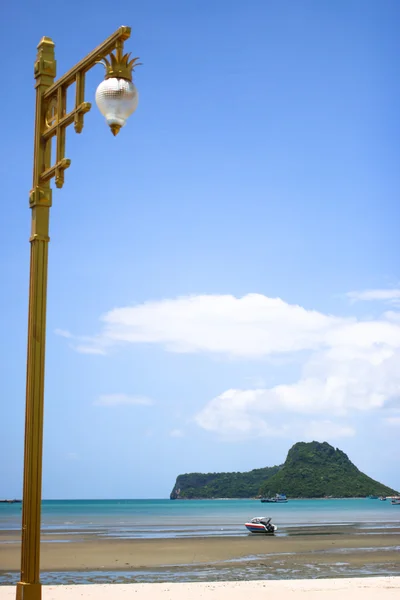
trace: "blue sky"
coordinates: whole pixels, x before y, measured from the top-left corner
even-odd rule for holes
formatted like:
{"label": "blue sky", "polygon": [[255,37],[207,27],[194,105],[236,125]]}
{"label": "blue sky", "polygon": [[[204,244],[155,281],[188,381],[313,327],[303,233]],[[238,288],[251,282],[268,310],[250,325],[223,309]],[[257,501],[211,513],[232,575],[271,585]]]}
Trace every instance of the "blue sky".
{"label": "blue sky", "polygon": [[[31,184],[34,103],[33,68],[37,43],[44,34],[54,39],[59,76],[121,25],[131,25],[133,35],[125,47],[145,63],[135,71],[140,107],[115,139],[94,104],[80,136],[68,129],[66,154],[72,161],[63,190],[53,192],[49,269],[43,494],[45,498],[167,497],[179,472],[244,470],[283,462],[291,444],[299,440],[324,439],[344,450],[364,472],[400,489],[397,451],[400,428],[399,218],[400,86],[397,73],[399,4],[395,1],[183,1],[138,1],[130,7],[100,1],[96,6],[72,0],[66,9],[51,2],[6,3],[0,28],[4,47],[13,53],[12,69],[2,74],[13,83],[1,93],[2,133],[0,143],[3,207],[0,274],[3,283],[2,306],[0,464],[0,497],[20,497],[22,477],[30,213],[27,200]],[[86,100],[91,102],[104,73],[99,66],[87,76]]]}

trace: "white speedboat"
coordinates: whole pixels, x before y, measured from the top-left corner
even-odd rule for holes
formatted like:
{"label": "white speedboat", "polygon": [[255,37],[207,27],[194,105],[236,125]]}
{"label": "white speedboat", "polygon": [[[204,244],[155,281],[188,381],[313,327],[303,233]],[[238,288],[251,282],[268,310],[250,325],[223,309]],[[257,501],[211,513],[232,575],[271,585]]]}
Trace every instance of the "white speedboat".
{"label": "white speedboat", "polygon": [[245,527],[252,533],[261,534],[270,534],[268,535],[274,534],[277,529],[277,526],[271,523],[271,518],[263,517],[255,517],[249,522],[245,523]]}

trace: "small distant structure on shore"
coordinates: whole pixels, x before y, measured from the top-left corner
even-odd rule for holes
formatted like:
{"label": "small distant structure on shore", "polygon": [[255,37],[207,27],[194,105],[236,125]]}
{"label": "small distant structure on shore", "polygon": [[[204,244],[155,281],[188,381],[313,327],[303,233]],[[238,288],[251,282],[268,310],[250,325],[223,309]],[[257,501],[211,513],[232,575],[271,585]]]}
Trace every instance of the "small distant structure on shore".
{"label": "small distant structure on shore", "polygon": [[21,503],[22,501],[23,500],[13,499],[2,499],[4,500],[0,500],[0,503],[8,503],[6,504]]}

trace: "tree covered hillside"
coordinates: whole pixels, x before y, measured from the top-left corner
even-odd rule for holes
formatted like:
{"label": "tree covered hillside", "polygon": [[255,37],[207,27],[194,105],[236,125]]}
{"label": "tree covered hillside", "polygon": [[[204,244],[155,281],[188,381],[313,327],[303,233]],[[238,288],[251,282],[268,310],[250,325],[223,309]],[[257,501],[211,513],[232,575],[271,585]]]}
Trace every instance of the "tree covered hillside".
{"label": "tree covered hillside", "polygon": [[171,499],[218,498],[246,498],[253,497],[257,495],[262,484],[279,471],[279,466],[256,469],[248,472],[216,473],[192,473],[179,475],[170,496]]}
{"label": "tree covered hillside", "polygon": [[343,497],[361,497],[369,495],[390,495],[397,494],[394,490],[374,480],[363,473],[351,462],[346,454],[340,450],[336,449],[326,442],[320,443],[315,441],[310,443],[299,442],[290,449],[282,469],[262,484],[259,494],[266,496],[277,493],[284,493],[289,497],[317,498],[326,496]]}

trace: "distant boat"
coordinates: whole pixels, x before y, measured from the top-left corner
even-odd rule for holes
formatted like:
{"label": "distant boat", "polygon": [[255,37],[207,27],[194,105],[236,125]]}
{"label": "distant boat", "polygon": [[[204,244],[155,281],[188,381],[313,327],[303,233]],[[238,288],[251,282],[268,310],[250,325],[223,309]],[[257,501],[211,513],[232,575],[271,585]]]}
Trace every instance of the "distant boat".
{"label": "distant boat", "polygon": [[392,498],[391,503],[393,505],[400,505],[400,497],[396,498]]}
{"label": "distant boat", "polygon": [[273,497],[267,498],[261,498],[261,502],[266,503],[286,503],[289,501],[288,500],[285,494],[277,494]]}
{"label": "distant boat", "polygon": [[388,499],[386,497],[380,496],[379,499],[381,501],[385,501]]}
{"label": "distant boat", "polygon": [[0,500],[0,503],[5,503],[10,504],[15,503],[19,503],[23,502],[21,500],[13,499],[3,499],[5,500]]}

